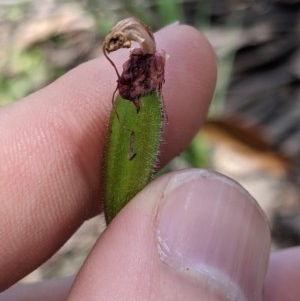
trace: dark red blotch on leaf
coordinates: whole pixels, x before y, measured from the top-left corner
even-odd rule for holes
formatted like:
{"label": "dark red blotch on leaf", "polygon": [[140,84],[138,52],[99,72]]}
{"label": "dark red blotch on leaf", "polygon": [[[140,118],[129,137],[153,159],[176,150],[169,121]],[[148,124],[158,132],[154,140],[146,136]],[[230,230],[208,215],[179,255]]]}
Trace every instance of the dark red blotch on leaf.
{"label": "dark red blotch on leaf", "polygon": [[138,99],[142,96],[146,94],[150,93],[156,90],[160,92],[164,79],[165,55],[163,52],[156,52],[153,54],[145,54],[139,49],[134,49],[131,53],[128,61],[125,62],[123,66],[123,71],[121,75],[118,80],[117,88],[121,97],[128,100],[133,101],[138,111],[139,109]]}

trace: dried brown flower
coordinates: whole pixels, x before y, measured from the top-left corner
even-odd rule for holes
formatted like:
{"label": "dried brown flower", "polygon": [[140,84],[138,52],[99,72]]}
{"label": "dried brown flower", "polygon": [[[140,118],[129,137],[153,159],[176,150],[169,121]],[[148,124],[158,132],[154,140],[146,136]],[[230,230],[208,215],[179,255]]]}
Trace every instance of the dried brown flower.
{"label": "dried brown flower", "polygon": [[[139,112],[140,108],[139,99],[142,96],[157,90],[160,95],[162,85],[164,81],[165,53],[164,51],[156,52],[156,46],[153,34],[146,26],[136,19],[132,18],[128,18],[117,23],[106,37],[103,44],[103,52],[107,58],[114,67],[118,76],[117,86],[116,90],[118,90],[121,97],[133,102]],[[115,65],[108,56],[107,54],[121,48],[129,48],[132,41],[138,42],[141,47],[131,51],[129,60],[124,63],[122,75],[120,75]]]}

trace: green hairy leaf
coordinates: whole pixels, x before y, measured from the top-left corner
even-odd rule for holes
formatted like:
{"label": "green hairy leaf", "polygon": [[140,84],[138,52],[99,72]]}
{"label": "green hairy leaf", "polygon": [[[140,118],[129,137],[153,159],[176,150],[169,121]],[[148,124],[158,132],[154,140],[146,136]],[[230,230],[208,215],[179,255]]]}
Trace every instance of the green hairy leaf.
{"label": "green hairy leaf", "polygon": [[[117,23],[111,30],[104,40],[102,48],[105,56],[114,68],[118,77],[116,91],[118,95],[113,101],[113,107],[110,115],[104,161],[104,213],[108,224],[114,217],[151,179],[156,163],[164,118],[165,114],[163,108],[161,96],[161,89],[164,82],[164,71],[166,56],[165,51],[157,51],[154,37],[149,28],[138,20],[133,18],[127,18]],[[108,54],[121,48],[129,48],[132,41],[138,42],[140,47],[132,50],[127,61],[123,65],[123,70],[121,75]]]}
{"label": "green hairy leaf", "polygon": [[[109,223],[113,218],[126,204],[135,195],[151,180],[156,162],[157,155],[160,141],[163,115],[162,117],[161,104],[156,91],[150,94],[142,97],[139,99],[141,108],[138,114],[135,107],[131,102],[118,96],[115,101],[115,107],[116,111],[112,110],[110,118],[105,155],[104,184],[104,210],[107,223]],[[134,140],[130,132],[127,128],[134,132]],[[119,116],[120,121],[117,119],[116,110]],[[130,159],[131,155],[135,157]]]}

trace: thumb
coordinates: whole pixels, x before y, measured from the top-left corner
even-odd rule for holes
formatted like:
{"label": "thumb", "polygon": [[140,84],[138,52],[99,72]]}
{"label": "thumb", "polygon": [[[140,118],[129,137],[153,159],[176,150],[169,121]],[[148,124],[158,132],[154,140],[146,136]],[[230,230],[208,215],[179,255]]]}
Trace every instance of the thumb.
{"label": "thumb", "polygon": [[74,283],[68,300],[113,300],[117,301],[156,300],[261,300],[264,279],[266,271],[270,245],[270,234],[267,222],[261,210],[249,194],[235,182],[221,175],[207,171],[193,169],[168,174],[154,181],[131,201],[117,216],[102,235],[88,258]]}

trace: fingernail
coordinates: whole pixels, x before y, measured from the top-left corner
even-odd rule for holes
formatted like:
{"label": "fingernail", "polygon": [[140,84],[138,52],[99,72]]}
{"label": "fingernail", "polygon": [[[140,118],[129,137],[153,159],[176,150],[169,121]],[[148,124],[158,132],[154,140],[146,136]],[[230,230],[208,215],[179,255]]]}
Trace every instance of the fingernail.
{"label": "fingernail", "polygon": [[268,223],[262,211],[253,198],[237,183],[219,174],[202,170],[192,170],[179,173],[172,178],[165,189],[163,202],[158,212],[156,234],[157,234],[158,250],[161,260],[177,272],[193,279],[198,279],[204,286],[230,300],[261,300],[270,247],[270,233]]}

